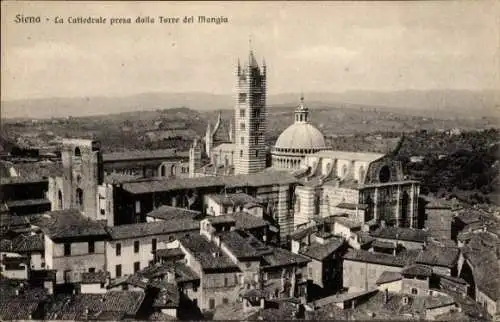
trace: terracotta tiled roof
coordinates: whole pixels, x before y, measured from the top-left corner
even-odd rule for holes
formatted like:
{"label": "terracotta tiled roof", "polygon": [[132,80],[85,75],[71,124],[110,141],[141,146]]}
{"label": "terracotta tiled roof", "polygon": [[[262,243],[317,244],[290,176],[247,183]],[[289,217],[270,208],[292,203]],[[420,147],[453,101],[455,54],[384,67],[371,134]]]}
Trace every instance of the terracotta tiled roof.
{"label": "terracotta tiled roof", "polygon": [[429,234],[426,231],[417,229],[410,228],[392,227],[382,227],[370,233],[371,236],[377,238],[390,239],[406,241],[421,242],[421,243],[425,242]]}
{"label": "terracotta tiled roof", "polygon": [[[115,312],[130,316],[135,316],[144,299],[145,293],[140,291],[110,291],[103,294],[81,294],[58,296],[48,311],[46,317],[51,320],[84,320],[93,319],[103,312]],[[88,315],[86,312],[88,309]]]}
{"label": "terracotta tiled roof", "polygon": [[170,234],[171,233],[189,231],[199,231],[199,221],[193,220],[189,218],[184,219],[181,219],[165,221],[161,221],[142,223],[123,225],[111,227],[108,227],[109,234],[113,240],[117,240],[124,239],[147,236]]}
{"label": "terracotta tiled roof", "polygon": [[184,158],[189,158],[189,151],[178,151],[175,149],[161,149],[159,150],[147,150],[133,151],[119,152],[103,153],[102,157],[104,163],[110,162],[127,161],[132,161],[148,159],[161,159]]}
{"label": "terracotta tiled roof", "polygon": [[323,260],[341,248],[344,244],[343,240],[336,238],[331,239],[333,240],[328,240],[325,244],[318,243],[314,243],[307,247],[307,248],[300,251],[301,254],[314,259],[322,261]]}
{"label": "terracotta tiled roof", "polygon": [[214,200],[219,204],[226,206],[243,206],[247,204],[259,204],[260,200],[247,194],[243,193],[235,193],[231,194],[213,194],[206,196],[211,198]]}
{"label": "terracotta tiled roof", "polygon": [[385,265],[392,266],[400,267],[404,267],[405,265],[413,263],[418,255],[418,252],[409,251],[405,251],[401,252],[395,256],[394,255],[379,253],[375,253],[363,250],[358,250],[352,249],[344,256],[344,260],[349,260],[363,262]]}
{"label": "terracotta tiled roof", "polygon": [[164,205],[150,212],[145,216],[158,219],[167,220],[173,220],[189,218],[194,219],[202,214],[200,211],[190,210],[183,208]]}
{"label": "terracotta tiled roof", "polygon": [[277,171],[265,170],[265,171],[253,174],[229,176],[213,176],[190,178],[182,178],[163,180],[152,180],[148,181],[124,183],[122,188],[132,194],[140,194],[197,188],[204,187],[224,187],[233,188],[249,186],[254,187],[267,186],[285,184],[290,184],[296,182],[296,178],[286,171]]}
{"label": "terracotta tiled roof", "polygon": [[50,238],[55,241],[74,238],[88,237],[93,236],[93,237],[106,238],[108,235],[103,225],[97,222],[83,216],[78,210],[72,209],[67,210],[53,211],[40,216],[33,224],[40,227],[45,234]]}
{"label": "terracotta tiled roof", "polygon": [[39,301],[33,301],[24,299],[8,298],[10,299],[0,300],[0,319],[5,321],[9,320],[30,320],[35,317],[32,316],[37,310],[39,306]]}
{"label": "terracotta tiled roof", "polygon": [[432,266],[439,266],[444,267],[451,268],[455,267],[458,261],[459,255],[459,249],[452,247],[441,247],[433,245],[428,245],[419,255],[417,259],[417,263],[425,264]]}
{"label": "terracotta tiled roof", "polygon": [[401,273],[397,272],[388,271],[384,271],[379,277],[376,282],[377,285],[379,285],[391,282],[397,281],[402,279],[402,277]]}
{"label": "terracotta tiled roof", "polygon": [[412,264],[412,265],[405,267],[402,272],[402,275],[407,276],[421,276],[430,277],[432,274],[432,268],[428,266],[419,264]]}
{"label": "terracotta tiled roof", "polygon": [[239,268],[232,262],[230,258],[226,255],[214,244],[209,241],[204,237],[200,235],[194,235],[190,236],[185,236],[179,239],[182,246],[192,253],[201,266],[204,271],[221,270],[226,270],[239,271]]}

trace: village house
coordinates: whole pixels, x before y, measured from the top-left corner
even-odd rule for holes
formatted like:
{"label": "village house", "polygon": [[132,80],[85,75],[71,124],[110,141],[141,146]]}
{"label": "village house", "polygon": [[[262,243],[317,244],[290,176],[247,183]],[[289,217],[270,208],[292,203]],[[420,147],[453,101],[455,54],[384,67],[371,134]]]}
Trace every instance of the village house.
{"label": "village house", "polygon": [[33,222],[33,225],[40,227],[44,234],[44,252],[46,269],[53,269],[57,271],[57,284],[81,282],[81,273],[86,272],[93,272],[105,269],[106,258],[105,253],[105,245],[108,238],[108,234],[103,225],[98,222],[85,218],[76,208],[46,213]]}
{"label": "village house", "polygon": [[194,220],[189,217],[184,218],[171,221],[160,221],[108,227],[110,238],[106,244],[106,266],[111,275],[111,278],[132,274],[153,263],[154,261],[154,254],[159,247],[159,243],[170,243],[185,235],[196,234],[199,232],[199,221]]}
{"label": "village house", "polygon": [[371,252],[364,250],[357,250],[351,249],[344,255],[343,268],[343,287],[356,290],[366,290],[377,287],[377,281],[382,274],[387,271],[401,273],[404,267],[409,264],[413,263],[418,255],[418,251],[413,250],[401,251],[395,255],[389,254]]}

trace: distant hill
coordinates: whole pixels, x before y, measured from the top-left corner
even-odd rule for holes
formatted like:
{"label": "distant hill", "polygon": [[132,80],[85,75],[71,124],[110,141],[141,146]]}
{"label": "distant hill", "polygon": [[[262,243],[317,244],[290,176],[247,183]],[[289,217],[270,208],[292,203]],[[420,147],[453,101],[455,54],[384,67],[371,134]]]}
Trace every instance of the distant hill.
{"label": "distant hill", "polygon": [[[434,117],[453,116],[462,116],[484,117],[499,116],[500,104],[500,92],[491,90],[487,91],[438,90],[428,91],[419,91],[409,90],[393,92],[351,91],[340,93],[307,93],[306,101],[311,108],[319,107],[324,108],[358,108],[391,110],[401,113]],[[1,101],[1,112],[2,118],[28,118],[33,119],[54,117],[103,115],[137,111],[148,111],[184,107],[201,111],[208,111],[224,109],[231,109],[234,105],[233,95],[219,95],[197,92],[187,93],[147,93],[123,97],[54,98]],[[297,93],[285,93],[287,94],[269,95],[268,100],[268,106],[293,106],[297,103],[299,98]]]}

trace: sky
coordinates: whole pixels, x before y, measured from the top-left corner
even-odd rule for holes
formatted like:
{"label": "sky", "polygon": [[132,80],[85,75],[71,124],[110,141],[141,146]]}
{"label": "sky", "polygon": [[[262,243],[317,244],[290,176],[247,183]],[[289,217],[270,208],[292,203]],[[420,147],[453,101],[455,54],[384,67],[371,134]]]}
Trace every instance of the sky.
{"label": "sky", "polygon": [[[341,2],[178,2],[25,2],[2,1],[1,27],[1,88],[2,100],[60,97],[122,96],[148,92],[207,92],[219,94],[232,94],[235,84],[235,67],[239,58],[244,62],[251,46],[260,63],[264,57],[268,68],[268,93],[273,94],[299,92],[340,92],[352,90],[392,91],[401,90],[454,89],[478,90],[499,88],[500,2],[484,0],[479,1]],[[68,24],[66,20],[69,16],[118,17],[130,17],[133,21],[139,16],[156,18],[155,24],[90,25]],[[159,15],[167,17],[204,16],[227,17],[227,24],[158,24]],[[14,23],[17,14],[42,17],[39,24]],[[65,24],[54,24],[56,15],[64,19]]]}

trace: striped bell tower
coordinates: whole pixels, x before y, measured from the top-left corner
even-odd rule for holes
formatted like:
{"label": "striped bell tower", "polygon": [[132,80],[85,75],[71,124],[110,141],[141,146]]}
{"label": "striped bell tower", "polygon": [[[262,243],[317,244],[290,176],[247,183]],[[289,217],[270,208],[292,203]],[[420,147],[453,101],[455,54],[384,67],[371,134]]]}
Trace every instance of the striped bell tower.
{"label": "striped bell tower", "polygon": [[242,67],[238,60],[237,73],[237,77],[235,115],[235,120],[234,124],[235,130],[234,142],[236,147],[235,154],[235,174],[247,174],[259,172],[265,169],[266,165],[266,146],[265,139],[267,128],[266,89],[266,66],[264,61],[260,68],[251,49],[250,50],[247,63]]}

